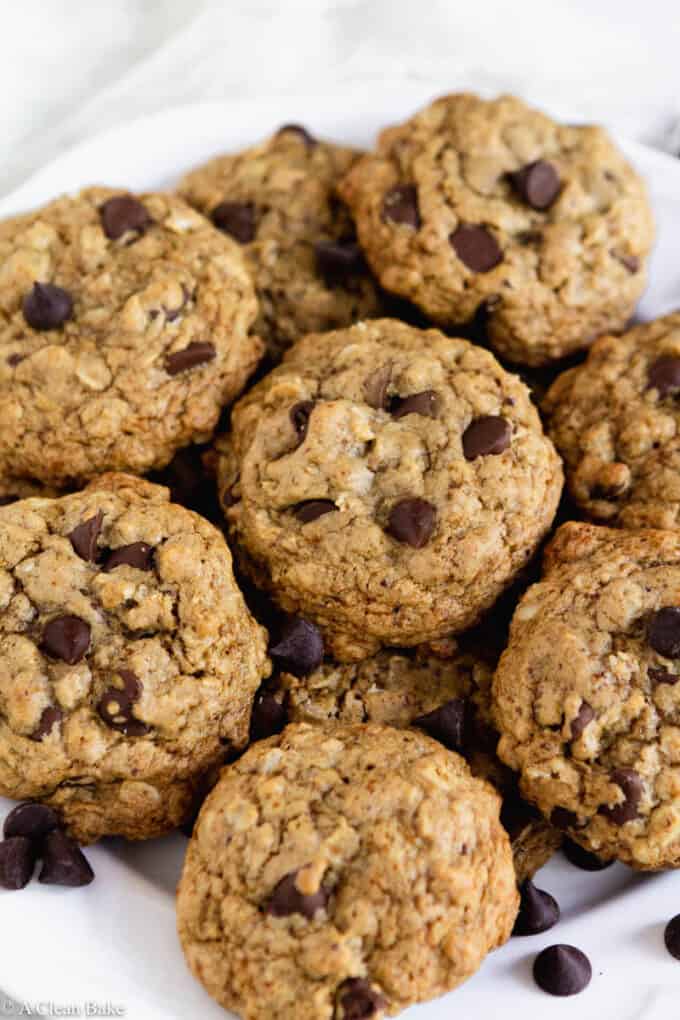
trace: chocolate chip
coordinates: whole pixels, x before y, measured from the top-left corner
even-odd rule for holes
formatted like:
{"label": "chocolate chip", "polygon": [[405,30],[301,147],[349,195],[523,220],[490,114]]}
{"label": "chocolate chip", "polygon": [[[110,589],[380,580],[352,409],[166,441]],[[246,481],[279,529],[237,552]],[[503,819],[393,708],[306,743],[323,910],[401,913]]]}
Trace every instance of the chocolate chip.
{"label": "chocolate chip", "polygon": [[310,148],[312,148],[318,144],[316,138],[308,132],[306,128],[298,124],[291,123],[289,124],[285,124],[278,129],[277,136],[287,133],[294,134]]}
{"label": "chocolate chip", "polygon": [[0,887],[9,890],[16,890],[26,887],[32,876],[36,859],[36,847],[31,839],[21,836],[14,836],[0,843]]}
{"label": "chocolate chip", "polygon": [[647,627],[647,640],[651,647],[662,656],[669,658],[680,658],[680,608],[674,607],[664,607],[651,615]]}
{"label": "chocolate chip", "polygon": [[376,409],[385,409],[387,401],[387,391],[391,377],[392,368],[390,363],[379,368],[364,380],[364,392],[366,402],[372,407]]}
{"label": "chocolate chip", "polygon": [[472,271],[478,273],[485,273],[497,266],[503,260],[503,254],[494,236],[484,226],[471,224],[461,224],[449,237],[449,241],[459,259]]}
{"label": "chocolate chip", "polygon": [[436,508],[429,502],[420,498],[409,498],[399,502],[391,509],[386,530],[393,538],[402,543],[418,549],[424,547],[432,536],[436,523]]}
{"label": "chocolate chip", "polygon": [[85,655],[89,646],[91,633],[89,625],[78,617],[70,614],[66,614],[55,618],[47,623],[43,630],[42,645],[43,650],[52,657],[62,660],[71,665],[78,663]]}
{"label": "chocolate chip", "polygon": [[332,500],[324,499],[314,499],[300,502],[295,506],[294,511],[296,518],[304,524],[314,521],[320,517],[337,509],[335,504]]}
{"label": "chocolate chip", "polygon": [[40,741],[51,733],[55,725],[62,721],[63,715],[62,711],[56,706],[50,706],[43,711],[38,725],[29,738],[35,741]]}
{"label": "chocolate chip", "polygon": [[341,283],[351,277],[363,275],[368,271],[362,250],[356,242],[350,240],[340,241],[323,241],[315,244],[315,253],[317,270],[329,285]]}
{"label": "chocolate chip", "polygon": [[422,729],[429,735],[451,750],[460,751],[464,748],[465,740],[466,704],[463,698],[455,698],[448,701],[436,709],[426,714],[413,719],[412,725]]}
{"label": "chocolate chip", "polygon": [[474,419],[464,432],[462,438],[463,452],[467,460],[473,460],[480,456],[501,454],[510,446],[512,433],[511,425],[504,417],[493,415],[488,415]]}
{"label": "chocolate chip", "polygon": [[648,670],[649,679],[656,684],[665,684],[674,685],[680,678],[677,674],[671,673],[662,667],[650,667]]}
{"label": "chocolate chip", "polygon": [[95,515],[80,523],[69,533],[68,537],[74,550],[79,557],[88,562],[95,562],[97,558],[97,542],[103,523],[103,513],[100,509]]}
{"label": "chocolate chip", "polygon": [[665,355],[653,362],[648,371],[648,387],[656,389],[660,398],[664,398],[670,394],[680,390],[680,356]]}
{"label": "chocolate chip", "polygon": [[282,628],[278,640],[269,650],[270,656],[276,660],[277,665],[298,677],[305,676],[314,671],[322,663],[324,652],[323,639],[320,630],[311,622],[301,617],[294,617],[286,622]]}
{"label": "chocolate chip", "polygon": [[13,504],[17,502],[20,497],[11,495],[8,495],[0,497],[0,507],[8,506]]}
{"label": "chocolate chip", "polygon": [[36,330],[45,331],[60,328],[64,323],[72,318],[73,312],[73,303],[70,294],[62,288],[48,283],[44,284],[36,282],[28,293],[23,297],[22,308],[24,318],[28,325]]}
{"label": "chocolate chip", "polygon": [[123,565],[146,571],[152,570],[154,547],[144,542],[137,542],[119,547],[110,551],[103,568],[104,572],[109,572],[119,566]]}
{"label": "chocolate chip", "polygon": [[521,798],[515,791],[507,793],[503,799],[501,807],[500,818],[501,823],[512,839],[540,816],[536,809]]}
{"label": "chocolate chip", "polygon": [[280,692],[263,687],[256,694],[252,710],[250,722],[250,741],[253,742],[264,739],[282,732],[287,723],[287,709],[285,696]]}
{"label": "chocolate chip", "polygon": [[592,967],[586,955],[575,947],[558,943],[545,949],[535,959],[533,969],[534,980],[540,988],[551,995],[560,996],[568,996],[576,994],[584,990],[590,982],[592,975]]}
{"label": "chocolate chip", "polygon": [[638,811],[639,803],[642,797],[643,787],[642,781],[637,772],[629,768],[621,768],[613,771],[610,776],[610,782],[619,787],[624,795],[624,801],[611,805],[601,805],[597,812],[605,817],[615,825],[622,825],[638,817]]}
{"label": "chocolate chip", "polygon": [[216,359],[216,351],[214,345],[209,342],[192,342],[185,348],[167,355],[165,361],[165,367],[167,374],[173,376]]}
{"label": "chocolate chip", "polygon": [[267,914],[277,917],[282,917],[294,914],[300,914],[309,919],[313,918],[318,910],[324,909],[329,898],[322,886],[314,893],[307,895],[300,892],[296,885],[296,879],[298,872],[292,872],[280,880],[273,890],[265,908]]}
{"label": "chocolate chip", "polygon": [[416,414],[427,417],[436,418],[438,410],[438,397],[436,392],[432,390],[425,390],[406,397],[395,396],[390,402],[389,409],[393,418],[397,420],[410,414]]}
{"label": "chocolate chip", "polygon": [[591,721],[595,718],[595,713],[590,704],[584,701],[581,705],[577,714],[571,721],[571,736],[573,740],[578,739],[582,734]]}
{"label": "chocolate chip", "polygon": [[547,209],[556,199],[560,190],[560,177],[554,165],[544,160],[538,160],[524,166],[519,170],[509,175],[512,186],[519,197],[532,208],[539,211]]}
{"label": "chocolate chip", "polygon": [[47,805],[33,802],[26,802],[18,805],[8,814],[4,821],[3,834],[5,839],[17,836],[21,836],[31,839],[41,839],[49,832],[58,827],[59,820],[55,811]]}
{"label": "chocolate chip", "polygon": [[387,1007],[387,1001],[375,990],[365,978],[351,978],[344,981],[338,989],[338,1020],[370,1020],[380,1011]]}
{"label": "chocolate chip", "polygon": [[573,812],[562,807],[557,807],[553,809],[550,817],[550,821],[552,825],[559,829],[577,828],[579,823],[578,816]]}
{"label": "chocolate chip", "polygon": [[552,895],[545,891],[537,888],[530,879],[526,879],[520,887],[520,906],[513,930],[513,935],[523,936],[539,934],[550,929],[558,922],[560,915],[559,905]]}
{"label": "chocolate chip", "polygon": [[638,272],[640,267],[640,260],[638,256],[632,255],[624,255],[616,252],[615,256],[622,265],[627,269],[629,273],[634,274]]}
{"label": "chocolate chip", "polygon": [[669,921],[665,928],[664,937],[665,945],[670,955],[676,959],[680,960],[680,913]]}
{"label": "chocolate chip", "polygon": [[133,671],[126,669],[119,669],[118,674],[123,683],[122,689],[113,685],[106,689],[97,706],[98,714],[108,726],[130,737],[138,737],[143,736],[149,732],[149,727],[134,717],[132,708],[134,703],[142,696],[142,683]]}
{"label": "chocolate chip", "polygon": [[382,217],[384,221],[406,225],[417,230],[421,227],[421,219],[419,209],[417,189],[415,185],[406,184],[396,186],[387,191],[383,198]]}
{"label": "chocolate chip", "polygon": [[309,418],[315,405],[314,401],[308,400],[296,403],[291,409],[289,413],[290,420],[297,434],[300,445],[304,440],[307,433]]}
{"label": "chocolate chip", "polygon": [[224,201],[215,207],[212,212],[212,222],[219,229],[229,235],[241,244],[248,244],[254,240],[257,227],[255,205],[251,202],[244,202]]}
{"label": "chocolate chip", "polygon": [[596,872],[607,868],[613,865],[614,860],[605,860],[592,853],[570,839],[566,838],[563,843],[562,848],[564,855],[570,863],[582,870]]}
{"label": "chocolate chip", "polygon": [[94,874],[87,860],[76,843],[60,829],[56,829],[48,834],[45,839],[43,854],[43,862],[38,881],[44,884],[53,884],[71,887],[77,887],[89,884],[94,878]]}
{"label": "chocolate chip", "polygon": [[115,240],[132,231],[142,233],[151,225],[152,220],[145,206],[137,199],[129,195],[120,195],[107,200],[100,208],[100,217],[105,234],[110,239]]}

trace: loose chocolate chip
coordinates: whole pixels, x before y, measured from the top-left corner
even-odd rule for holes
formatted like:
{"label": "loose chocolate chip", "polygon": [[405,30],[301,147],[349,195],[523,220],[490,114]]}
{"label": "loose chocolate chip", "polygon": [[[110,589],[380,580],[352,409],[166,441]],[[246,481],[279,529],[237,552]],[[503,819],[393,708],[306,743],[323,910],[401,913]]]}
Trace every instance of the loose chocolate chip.
{"label": "loose chocolate chip", "polygon": [[209,362],[215,359],[216,353],[214,345],[209,342],[192,342],[185,348],[167,355],[165,362],[165,368],[167,373],[172,376]]}
{"label": "loose chocolate chip", "polygon": [[100,208],[100,217],[105,234],[110,239],[115,240],[130,232],[142,233],[151,225],[152,220],[145,206],[137,199],[129,195],[120,195],[107,200]]}
{"label": "loose chocolate chip", "polygon": [[621,768],[613,771],[610,776],[610,782],[618,786],[624,795],[624,801],[611,805],[601,805],[597,812],[605,817],[615,825],[622,825],[638,817],[638,809],[643,791],[643,786],[640,776],[633,769]]}
{"label": "loose chocolate chip", "polygon": [[311,413],[315,405],[314,401],[309,400],[299,402],[292,407],[289,413],[290,420],[297,434],[300,445],[304,440],[307,433],[308,424]]}
{"label": "loose chocolate chip", "polygon": [[320,517],[337,509],[335,504],[332,500],[322,499],[307,500],[297,504],[294,509],[295,516],[301,523],[306,524],[316,520]]}
{"label": "loose chocolate chip", "polygon": [[647,631],[647,640],[651,647],[662,656],[669,658],[675,658],[680,657],[680,607],[665,607],[653,613],[648,622]]}
{"label": "loose chocolate chip", "polygon": [[98,713],[105,723],[111,728],[131,737],[138,737],[143,736],[149,732],[149,727],[134,717],[132,708],[134,702],[138,700],[142,692],[142,685],[137,676],[131,670],[121,669],[117,672],[123,683],[123,689],[113,686],[106,689],[97,706]]}
{"label": "loose chocolate chip", "polygon": [[414,719],[412,725],[422,729],[429,735],[451,750],[460,751],[464,748],[465,740],[466,702],[460,698],[453,698],[431,712]]}
{"label": "loose chocolate chip", "polygon": [[77,525],[68,535],[73,549],[79,557],[88,562],[95,562],[97,558],[97,542],[103,523],[103,512],[100,510],[93,516]]}
{"label": "loose chocolate chip", "polygon": [[437,417],[438,407],[438,397],[436,392],[432,390],[425,390],[403,398],[398,396],[394,397],[390,402],[389,409],[393,418],[397,420],[410,414],[416,414],[433,418]]}
{"label": "loose chocolate chip", "polygon": [[66,614],[55,618],[48,622],[43,630],[42,645],[44,651],[52,657],[60,659],[71,665],[78,663],[85,655],[89,646],[91,633],[89,625],[85,621],[74,615]]}
{"label": "loose chocolate chip", "polygon": [[144,542],[136,542],[125,546],[119,547],[110,551],[103,568],[104,572],[109,572],[119,566],[128,566],[145,571],[152,570],[154,547]]}
{"label": "loose chocolate chip", "polygon": [[324,652],[323,639],[320,630],[311,622],[301,617],[294,617],[286,622],[282,628],[277,642],[269,648],[269,653],[279,666],[298,677],[305,676],[314,671],[322,663]]}
{"label": "loose chocolate chip", "polygon": [[298,124],[292,123],[288,124],[285,124],[278,129],[277,134],[278,135],[289,133],[297,135],[309,148],[312,148],[318,144],[316,138],[309,133],[306,128]]}
{"label": "loose chocolate chip", "polygon": [[591,721],[595,718],[595,713],[590,704],[584,701],[581,705],[577,714],[571,721],[571,736],[573,740],[578,739],[582,734]]}
{"label": "loose chocolate chip", "polygon": [[568,996],[576,994],[584,990],[590,982],[592,975],[592,967],[586,955],[575,947],[558,943],[545,949],[534,960],[533,973],[535,982],[543,991],[556,996]]}
{"label": "loose chocolate chip", "polygon": [[385,409],[387,402],[387,391],[391,377],[392,369],[391,365],[387,364],[379,368],[364,380],[364,392],[366,401],[368,405],[376,409]]}
{"label": "loose chocolate chip", "polygon": [[557,828],[565,830],[571,828],[578,828],[578,816],[573,812],[562,807],[556,807],[552,812],[550,818],[551,824]]}
{"label": "loose chocolate chip", "polygon": [[300,914],[309,919],[313,918],[318,910],[324,909],[327,903],[328,897],[324,889],[320,887],[315,893],[308,895],[301,893],[296,886],[296,879],[298,872],[292,872],[280,880],[273,890],[265,908],[267,914],[277,917],[282,917],[294,914]]}
{"label": "loose chocolate chip", "polygon": [[350,240],[344,241],[319,241],[315,246],[316,267],[319,273],[326,281],[330,285],[341,283],[348,278],[362,275],[366,273],[367,269],[362,250],[356,242]]}
{"label": "loose chocolate chip", "polygon": [[287,724],[287,709],[285,697],[282,693],[263,687],[256,694],[252,710],[250,722],[250,741],[253,742],[270,737],[281,732]]}
{"label": "loose chocolate chip", "polygon": [[399,502],[391,509],[386,530],[393,538],[402,543],[418,549],[424,547],[432,536],[436,523],[436,509],[432,504],[422,498],[409,498]]}
{"label": "loose chocolate chip", "polygon": [[552,164],[544,160],[538,160],[524,166],[519,170],[509,175],[512,186],[519,197],[527,204],[534,209],[540,211],[547,209],[556,199],[560,190],[560,180],[558,172]]}
{"label": "loose chocolate chip", "polygon": [[552,895],[545,891],[537,888],[530,879],[526,879],[520,887],[520,906],[513,930],[513,935],[522,936],[534,935],[547,931],[558,922],[560,915],[559,905]]}
{"label": "loose chocolate chip", "polygon": [[585,849],[575,842],[567,838],[563,841],[562,849],[565,856],[570,863],[582,870],[596,872],[607,868],[613,865],[614,860],[604,860],[593,853]]}
{"label": "loose chocolate chip", "polygon": [[339,1020],[370,1020],[381,1010],[386,1008],[387,1002],[378,992],[374,990],[365,978],[351,978],[344,981],[339,987],[338,992]]}
{"label": "loose chocolate chip", "polygon": [[498,265],[503,260],[503,254],[494,236],[484,226],[471,224],[461,224],[449,237],[449,241],[459,259],[472,271],[478,273],[486,273]]}
{"label": "loose chocolate chip", "polygon": [[648,670],[648,675],[651,681],[656,684],[665,684],[674,685],[680,678],[677,674],[671,673],[662,667],[650,667]]}
{"label": "loose chocolate chip", "polygon": [[45,708],[42,714],[38,725],[29,738],[35,741],[41,741],[44,737],[49,736],[53,729],[62,719],[63,715],[61,710],[55,706]]}
{"label": "loose chocolate chip", "polygon": [[406,225],[417,230],[421,227],[421,219],[419,209],[417,189],[415,185],[407,184],[393,187],[384,195],[382,209],[382,217],[384,221]]}
{"label": "loose chocolate chip", "polygon": [[665,929],[664,936],[665,945],[670,955],[676,959],[680,960],[680,913],[669,921]]}
{"label": "loose chocolate chip", "polygon": [[58,827],[59,820],[55,811],[46,805],[32,802],[26,802],[18,805],[6,816],[3,828],[3,834],[5,839],[17,836],[21,836],[31,839],[41,839],[49,832]]}
{"label": "loose chocolate chip", "polygon": [[510,446],[512,433],[511,425],[504,417],[493,415],[488,415],[474,419],[464,432],[462,438],[463,452],[467,460],[473,460],[480,456],[501,454]]}
{"label": "loose chocolate chip", "polygon": [[57,829],[49,833],[45,839],[43,854],[43,862],[38,881],[44,884],[53,884],[71,887],[77,887],[89,884],[94,878],[94,874],[87,860],[76,843],[61,830]]}
{"label": "loose chocolate chip", "polygon": [[253,202],[240,202],[224,201],[215,207],[212,212],[212,222],[219,229],[229,235],[241,244],[251,243],[255,238],[257,226],[256,219],[256,210]]}
{"label": "loose chocolate chip", "polygon": [[70,294],[62,288],[51,284],[43,284],[36,282],[28,293],[23,297],[22,308],[24,318],[28,325],[37,330],[44,331],[60,328],[66,321],[70,320],[73,314],[73,303]]}
{"label": "loose chocolate chip", "polygon": [[664,398],[670,394],[680,390],[680,357],[671,355],[665,355],[653,362],[648,371],[648,387],[656,389],[660,398]]}
{"label": "loose chocolate chip", "polygon": [[32,877],[36,858],[36,847],[31,839],[21,836],[13,836],[0,843],[0,887],[10,890],[17,890],[25,887]]}

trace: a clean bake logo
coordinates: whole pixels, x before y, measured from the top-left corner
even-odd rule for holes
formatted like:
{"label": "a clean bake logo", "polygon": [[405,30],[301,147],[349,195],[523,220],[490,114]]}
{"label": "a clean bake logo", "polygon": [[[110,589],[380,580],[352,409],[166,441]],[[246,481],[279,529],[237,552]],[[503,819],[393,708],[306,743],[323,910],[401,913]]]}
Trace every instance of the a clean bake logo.
{"label": "a clean bake logo", "polygon": [[52,1001],[29,1001],[17,1002],[3,999],[0,1003],[0,1014],[4,1017],[43,1017],[50,1018],[91,1017],[108,1018],[125,1017],[127,1012],[126,1007],[120,1004],[111,1002],[91,1001],[64,1003],[59,1003]]}

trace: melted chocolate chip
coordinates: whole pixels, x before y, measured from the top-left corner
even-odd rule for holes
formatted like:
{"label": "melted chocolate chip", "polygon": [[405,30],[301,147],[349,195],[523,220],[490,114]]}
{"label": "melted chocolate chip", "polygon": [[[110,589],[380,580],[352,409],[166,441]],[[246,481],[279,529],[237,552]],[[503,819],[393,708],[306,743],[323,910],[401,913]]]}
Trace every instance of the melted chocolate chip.
{"label": "melted chocolate chip", "polygon": [[462,224],[449,236],[449,241],[459,259],[465,264],[467,268],[476,273],[485,273],[496,267],[503,260],[503,254],[494,236],[484,226],[471,224]]}
{"label": "melted chocolate chip", "polygon": [[324,652],[323,638],[319,629],[316,625],[301,617],[294,617],[286,622],[282,628],[277,642],[269,648],[269,653],[279,667],[298,677],[305,676],[314,671],[322,663]]}
{"label": "melted chocolate chip", "polygon": [[369,981],[363,978],[351,978],[344,981],[338,989],[338,1020],[370,1020],[387,1007],[387,1003],[383,996],[373,989]]}
{"label": "melted chocolate chip", "polygon": [[340,284],[349,278],[363,275],[368,271],[361,247],[354,241],[348,239],[338,241],[326,241],[315,243],[315,253],[317,270],[329,285]]}
{"label": "melted chocolate chip", "polygon": [[253,202],[240,202],[224,201],[215,207],[212,212],[212,221],[216,227],[242,244],[248,244],[254,240],[257,228],[256,211]]}
{"label": "melted chocolate chip", "polygon": [[557,996],[568,996],[576,994],[584,990],[590,982],[592,975],[592,967],[586,955],[575,947],[557,944],[544,949],[534,961],[533,974],[536,984],[547,993]]}
{"label": "melted chocolate chip", "polygon": [[18,890],[24,888],[32,877],[36,859],[36,846],[31,839],[21,836],[13,836],[0,843],[0,887],[9,890]]}
{"label": "melted chocolate chip", "polygon": [[643,785],[640,776],[632,768],[620,768],[613,771],[610,776],[610,781],[621,789],[624,796],[624,801],[611,805],[601,805],[597,812],[602,815],[615,825],[622,825],[638,817],[638,808],[643,792]]}
{"label": "melted chocolate chip", "polygon": [[524,166],[519,170],[509,175],[512,186],[519,197],[532,208],[538,211],[542,211],[548,208],[556,199],[560,191],[560,180],[558,172],[552,164],[544,160],[538,160]]}
{"label": "melted chocolate chip", "polygon": [[422,224],[419,210],[417,189],[415,185],[406,184],[393,187],[384,195],[382,209],[382,219],[385,221],[408,226],[418,230]]}
{"label": "melted chocolate chip", "polygon": [[277,135],[279,136],[283,134],[295,134],[300,140],[304,142],[307,147],[312,148],[318,144],[316,138],[308,132],[306,128],[301,125],[292,123],[282,125],[278,130]]}
{"label": "melted chocolate chip", "polygon": [[669,671],[662,667],[649,667],[648,672],[649,679],[656,684],[665,684],[674,685],[680,678],[677,674],[670,673]]}
{"label": "melted chocolate chip", "polygon": [[253,705],[250,722],[250,741],[253,742],[261,740],[282,732],[287,723],[287,710],[286,699],[283,693],[262,686],[257,693]]}
{"label": "melted chocolate chip", "polygon": [[395,539],[401,543],[419,549],[424,547],[430,539],[436,526],[436,508],[429,502],[420,498],[409,498],[399,502],[390,510],[386,531]]}
{"label": "melted chocolate chip", "polygon": [[385,409],[387,405],[387,391],[391,377],[392,368],[390,364],[382,366],[374,371],[364,382],[364,389],[365,399],[368,405],[376,409]]}
{"label": "melted chocolate chip", "polygon": [[512,429],[510,424],[503,416],[489,415],[474,419],[464,432],[462,438],[462,443],[464,455],[467,460],[473,460],[480,456],[501,454],[511,445]]}
{"label": "melted chocolate chip", "polygon": [[310,415],[315,405],[315,401],[307,400],[296,403],[290,410],[289,414],[290,420],[298,436],[299,444],[302,444],[306,436],[307,432]]}
{"label": "melted chocolate chip", "polygon": [[152,220],[145,206],[137,199],[129,195],[120,195],[110,199],[101,206],[99,211],[104,232],[109,239],[116,240],[129,232],[143,233],[151,224]]}
{"label": "melted chocolate chip", "polygon": [[578,739],[582,734],[591,721],[595,718],[595,713],[590,704],[584,701],[581,705],[577,714],[571,721],[571,734],[572,740]]}
{"label": "melted chocolate chip", "polygon": [[653,362],[648,371],[648,387],[657,390],[659,398],[663,399],[670,394],[677,393],[680,388],[680,356],[664,355]]}
{"label": "melted chocolate chip", "polygon": [[38,881],[44,884],[53,884],[71,887],[79,887],[93,882],[94,874],[87,860],[75,842],[58,828],[46,835],[43,852],[43,862]]}
{"label": "melted chocolate chip", "polygon": [[69,292],[53,284],[44,284],[36,282],[28,293],[23,297],[22,308],[24,318],[28,325],[37,331],[47,331],[60,328],[64,323],[72,318],[73,312],[73,302]]}
{"label": "melted chocolate chip", "polygon": [[33,741],[40,741],[50,735],[55,725],[59,724],[64,716],[62,712],[57,706],[50,706],[43,711],[38,725],[30,736]]}
{"label": "melted chocolate chip", "polygon": [[89,646],[91,633],[89,625],[85,621],[74,615],[66,614],[50,620],[44,627],[42,639],[42,648],[50,656],[61,660],[71,665],[78,663],[85,655]]}
{"label": "melted chocolate chip", "polygon": [[552,895],[545,891],[538,888],[527,878],[520,887],[520,906],[513,930],[514,935],[523,936],[534,935],[547,931],[558,922],[560,915],[559,905]]}
{"label": "melted chocolate chip", "polygon": [[165,369],[169,375],[173,376],[216,359],[216,351],[214,345],[209,342],[192,342],[185,348],[167,355],[165,361]]}
{"label": "melted chocolate chip", "polygon": [[55,811],[49,806],[33,802],[26,802],[18,805],[8,814],[4,821],[3,834],[5,839],[17,836],[25,837],[31,839],[41,839],[49,832],[58,827],[59,820]]}
{"label": "melted chocolate chip", "polygon": [[75,552],[82,559],[88,562],[95,562],[98,554],[97,542],[103,523],[103,513],[100,509],[95,515],[80,523],[69,533],[68,537]]}
{"label": "melted chocolate chip", "polygon": [[309,919],[313,918],[317,911],[324,909],[328,900],[328,896],[322,886],[314,893],[307,895],[300,892],[296,885],[296,879],[298,872],[292,872],[282,878],[273,890],[265,907],[266,913],[276,917],[281,917],[299,914]]}
{"label": "melted chocolate chip", "polygon": [[413,720],[412,725],[422,729],[429,735],[451,750],[462,751],[465,745],[466,704],[463,698],[455,698],[448,701],[436,709]]}
{"label": "melted chocolate chip", "polygon": [[662,656],[669,658],[680,658],[680,607],[665,607],[652,614],[648,621],[647,628],[647,640],[651,647]]}
{"label": "melted chocolate chip", "polygon": [[108,555],[103,569],[106,573],[120,566],[128,566],[145,571],[152,570],[154,547],[144,542],[136,542],[111,550]]}
{"label": "melted chocolate chip", "polygon": [[332,500],[324,499],[311,499],[297,504],[294,509],[294,513],[296,517],[301,523],[306,524],[314,521],[326,514],[333,512],[337,509],[335,504]]}
{"label": "melted chocolate chip", "polygon": [[670,955],[676,959],[680,960],[680,913],[670,920],[666,926],[664,933],[664,939],[665,945]]}
{"label": "melted chocolate chip", "polygon": [[438,410],[438,397],[436,392],[432,390],[425,390],[406,397],[395,396],[390,402],[389,409],[392,417],[397,420],[410,414],[416,414],[427,417],[436,418]]}
{"label": "melted chocolate chip", "polygon": [[118,674],[123,683],[123,687],[110,686],[104,693],[97,706],[98,713],[105,723],[111,728],[120,732],[129,737],[138,737],[143,736],[149,732],[149,727],[133,716],[133,704],[140,698],[142,691],[142,684],[134,672],[126,669],[120,669]]}
{"label": "melted chocolate chip", "polygon": [[562,849],[565,856],[570,863],[582,870],[596,872],[607,868],[613,865],[614,860],[605,860],[582,847],[577,843],[567,838],[563,841]]}

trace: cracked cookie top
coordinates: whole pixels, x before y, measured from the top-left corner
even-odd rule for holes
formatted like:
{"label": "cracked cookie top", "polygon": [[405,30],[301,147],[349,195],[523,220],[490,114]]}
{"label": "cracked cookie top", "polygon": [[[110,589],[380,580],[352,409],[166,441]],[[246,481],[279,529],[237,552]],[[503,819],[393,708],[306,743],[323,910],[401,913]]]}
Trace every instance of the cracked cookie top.
{"label": "cracked cookie top", "polygon": [[573,523],[563,525],[547,551],[545,579],[528,590],[515,611],[508,648],[503,654],[494,681],[495,717],[501,733],[499,756],[520,774],[521,792],[580,844],[604,858],[617,858],[637,868],[650,869],[677,866],[680,861],[680,813],[678,808],[680,735],[680,536],[671,531],[625,531]]}
{"label": "cracked cookie top", "polygon": [[137,198],[106,188],[91,188],[74,197],[62,197],[40,210],[0,222],[0,474],[67,486],[107,470],[145,471],[165,464],[179,446],[209,438],[223,406],[240,392],[262,353],[261,340],[247,334],[256,314],[256,298],[239,248],[181,200],[170,195],[144,195]]}
{"label": "cracked cookie top", "polygon": [[475,971],[488,951],[508,939],[518,906],[509,840],[499,821],[499,798],[488,784],[472,776],[462,759],[422,734],[373,724],[323,727],[299,724],[288,727],[280,736],[257,744],[225,771],[203,806],[190,844],[178,893],[178,930],[190,967],[216,1000],[251,1020],[338,1020],[353,1017],[379,1018],[453,989]]}
{"label": "cracked cookie top", "polygon": [[562,485],[561,465],[521,381],[503,370],[491,354],[467,341],[416,329],[394,320],[373,320],[345,330],[306,337],[289,351],[285,361],[240,401],[232,413],[232,431],[218,442],[220,495],[234,537],[241,547],[244,565],[287,611],[302,613],[320,625],[330,651],[339,659],[361,659],[383,645],[415,645],[472,625],[526,563],[552,521]]}
{"label": "cracked cookie top", "polygon": [[254,277],[260,309],[256,330],[266,341],[270,355],[278,360],[286,347],[305,334],[342,327],[379,313],[381,300],[356,240],[354,227],[347,210],[334,194],[337,183],[361,153],[357,150],[317,140],[297,125],[286,125],[264,142],[240,152],[219,156],[185,176],[179,187],[180,193],[223,231],[241,244]]}
{"label": "cracked cookie top", "polygon": [[483,311],[490,340],[498,352],[514,362],[539,365],[586,346],[596,335],[624,327],[645,287],[645,265],[654,235],[651,214],[642,181],[600,127],[561,125],[509,95],[487,102],[470,93],[442,97],[404,123],[382,131],[375,151],[358,160],[338,187],[356,219],[360,241],[382,286],[417,303],[434,321],[447,325],[464,323]]}
{"label": "cracked cookie top", "polygon": [[249,615],[232,575],[230,554],[221,533],[201,517],[169,502],[167,490],[130,476],[108,474],[77,494],[56,499],[31,498],[0,508],[0,651],[3,667],[0,677],[0,792],[7,797],[43,800],[58,809],[72,833],[85,842],[111,832],[142,839],[178,825],[189,813],[192,792],[200,773],[246,743],[252,697],[267,668],[264,632]]}

